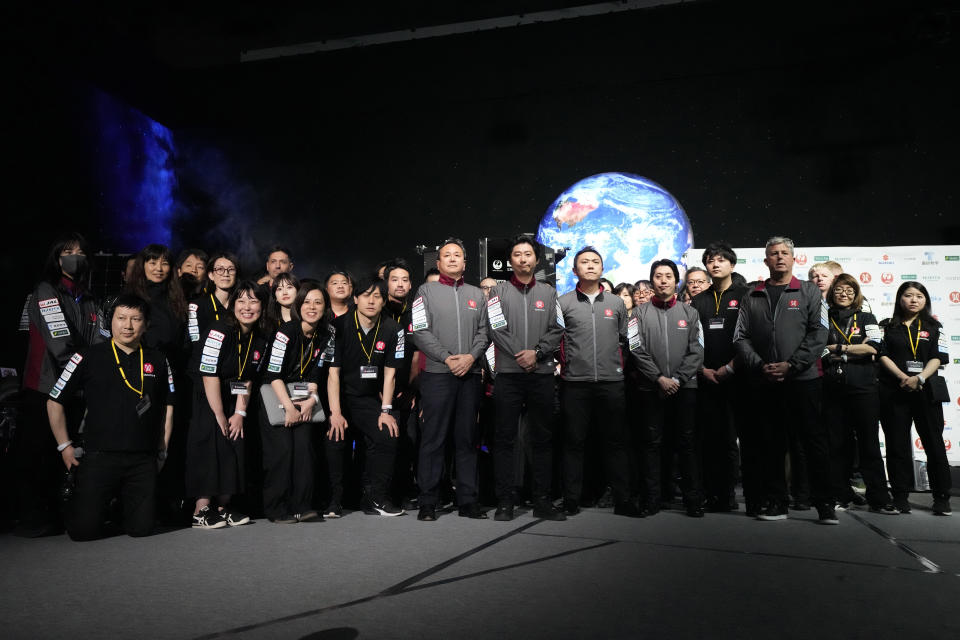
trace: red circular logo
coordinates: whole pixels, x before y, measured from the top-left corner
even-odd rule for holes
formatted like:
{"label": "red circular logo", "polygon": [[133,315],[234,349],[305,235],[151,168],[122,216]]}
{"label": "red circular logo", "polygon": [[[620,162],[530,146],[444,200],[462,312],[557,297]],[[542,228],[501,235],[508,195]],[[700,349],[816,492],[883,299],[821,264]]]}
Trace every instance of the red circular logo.
{"label": "red circular logo", "polygon": [[799,300],[794,299],[789,301],[789,306],[795,308],[799,306]]}
{"label": "red circular logo", "polygon": [[413,326],[411,322],[409,325],[408,323],[408,332],[413,332]]}
{"label": "red circular logo", "polygon": [[539,309],[543,309],[544,307],[544,302],[541,300],[537,300],[535,303],[535,308]]}
{"label": "red circular logo", "polygon": [[144,363],[143,368],[144,373],[148,373],[149,374],[154,372],[154,368],[152,364],[148,362],[149,363]]}
{"label": "red circular logo", "polygon": [[605,309],[604,312],[605,316],[610,317],[612,317],[613,313],[612,309]]}
{"label": "red circular logo", "polygon": [[321,349],[320,348],[316,348],[314,352],[313,357],[316,357],[321,351]]}
{"label": "red circular logo", "polygon": [[960,303],[960,292],[956,291],[952,291],[951,293],[950,291],[949,298],[951,303]]}
{"label": "red circular logo", "polygon": [[888,272],[881,273],[881,281],[885,284],[889,284],[893,282],[894,278],[893,274]]}
{"label": "red circular logo", "polygon": [[254,361],[256,361],[260,359],[261,355],[259,351],[255,350],[254,353]]}
{"label": "red circular logo", "polygon": [[950,451],[952,446],[952,442],[948,439],[944,439],[944,446],[946,451]]}
{"label": "red circular logo", "polygon": [[687,325],[687,321],[683,319],[679,319],[681,320],[678,320],[678,326],[682,328],[685,328]]}
{"label": "red circular logo", "polygon": [[928,338],[929,336],[929,332],[925,330],[921,330],[918,335],[921,337]]}
{"label": "red circular logo", "polygon": [[854,326],[856,327],[852,327],[851,332],[852,334],[856,335],[860,334],[860,327]]}
{"label": "red circular logo", "polygon": [[872,281],[872,277],[870,273],[866,272],[862,272],[859,277],[859,278],[862,283],[869,283]]}
{"label": "red circular logo", "polygon": [[914,444],[916,449],[920,450],[924,449],[921,441],[920,438],[917,438]]}
{"label": "red circular logo", "polygon": [[477,304],[475,300],[470,299],[469,301],[468,299],[468,305],[470,308],[475,309],[477,306]]}
{"label": "red circular logo", "polygon": [[795,258],[795,262],[800,265],[805,265],[807,262],[807,257],[805,254],[801,253],[800,254],[796,254]]}
{"label": "red circular logo", "polygon": [[731,307],[737,307],[738,305],[738,301],[736,300],[731,300],[728,302],[728,306]]}
{"label": "red circular logo", "polygon": [[384,350],[385,346],[385,342],[381,341],[377,341],[375,347],[378,351],[380,351]]}

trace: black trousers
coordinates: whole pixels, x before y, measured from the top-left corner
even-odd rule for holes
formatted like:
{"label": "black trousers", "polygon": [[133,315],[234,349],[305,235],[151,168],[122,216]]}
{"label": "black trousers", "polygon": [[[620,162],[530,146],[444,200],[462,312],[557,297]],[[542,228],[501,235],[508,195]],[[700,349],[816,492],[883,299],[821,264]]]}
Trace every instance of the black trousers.
{"label": "black trousers", "polygon": [[625,390],[623,381],[610,382],[564,382],[561,391],[561,407],[565,420],[563,498],[579,503],[583,489],[584,463],[584,443],[591,426],[602,430],[604,442],[604,461],[608,480],[613,492],[614,499],[619,502],[629,498],[628,463],[625,415]]}
{"label": "black trousers", "polygon": [[699,472],[695,448],[696,405],[697,390],[681,388],[674,396],[662,397],[653,389],[641,389],[644,419],[644,427],[641,434],[643,444],[642,475],[644,483],[640,498],[650,505],[657,505],[661,498],[661,444],[664,434],[669,432],[671,436],[668,440],[675,449],[678,461],[684,503],[688,506],[700,505]]}
{"label": "black trousers", "polygon": [[740,451],[740,472],[745,504],[749,507],[759,508],[764,502],[764,422],[755,415],[756,401],[752,392],[753,387],[741,381],[732,388],[732,394]]}
{"label": "black trousers", "polygon": [[421,505],[437,505],[439,498],[439,486],[444,468],[444,455],[448,432],[452,427],[455,449],[456,481],[457,502],[460,507],[477,502],[479,490],[477,458],[478,430],[477,416],[481,391],[481,378],[479,374],[468,374],[460,378],[450,373],[421,372],[420,376],[421,404],[423,414],[421,426],[421,440],[417,472]]}
{"label": "black trousers", "polygon": [[823,397],[823,418],[827,425],[829,435],[833,497],[840,502],[850,502],[854,494],[849,481],[852,469],[850,451],[855,441],[859,453],[860,469],[866,488],[866,499],[871,506],[882,506],[890,501],[883,461],[879,444],[879,414],[877,389],[856,389],[840,383],[825,382]]}
{"label": "black trousers", "polygon": [[885,437],[887,464],[892,491],[895,498],[905,497],[914,488],[911,420],[916,430],[927,458],[927,471],[934,498],[948,498],[952,484],[949,465],[943,441],[943,413],[941,404],[931,400],[925,391],[907,392],[880,384],[880,418]]}
{"label": "black trousers", "polygon": [[749,411],[749,419],[757,433],[762,433],[763,443],[763,495],[767,501],[784,505],[788,503],[785,464],[790,439],[794,438],[805,454],[809,473],[812,501],[818,505],[831,503],[829,449],[827,429],[821,418],[822,388],[820,379],[801,381],[786,381],[778,383],[757,382],[752,390]]}
{"label": "black trousers", "polygon": [[511,501],[515,485],[517,464],[515,450],[521,412],[526,407],[527,427],[532,446],[533,495],[535,499],[549,498],[551,489],[554,382],[554,374],[522,373],[502,373],[497,376],[494,398],[496,417],[496,428],[494,442],[494,466],[497,500],[502,503]]}
{"label": "black trousers", "polygon": [[735,498],[735,487],[737,482],[740,456],[738,445],[737,410],[739,395],[736,383],[732,381],[715,384],[701,377],[698,381],[697,396],[697,406],[698,458],[701,464],[703,491],[706,496],[726,505]]}
{"label": "black trousers", "polygon": [[[377,501],[384,501],[388,496],[393,475],[399,439],[391,436],[387,428],[379,429],[377,422],[379,418],[381,403],[379,397],[355,396],[344,396],[348,424],[358,429],[363,435],[366,447],[365,462],[362,473],[362,483],[365,494]],[[332,443],[328,439],[328,444],[343,446],[343,442]]]}
{"label": "black trousers", "polygon": [[268,423],[266,409],[261,406],[260,419],[264,474],[263,495],[264,515],[270,519],[310,511],[314,488],[314,466],[315,456],[312,444],[312,434],[317,425],[310,423],[301,423],[291,427],[275,426]]}
{"label": "black trousers", "polygon": [[155,496],[158,474],[156,453],[87,452],[81,459],[76,472],[75,494],[65,508],[65,523],[68,534],[73,540],[91,540],[105,536],[104,524],[108,505],[111,499],[119,495],[123,514],[123,530],[131,536],[147,536],[152,532],[155,520]]}
{"label": "black trousers", "polygon": [[[185,461],[185,483],[186,495],[194,498],[201,497],[232,496],[243,492],[245,485],[245,435],[235,440],[223,435],[207,400],[203,388],[198,385],[194,391],[193,412],[188,431]],[[230,417],[235,406],[235,399],[225,399],[225,413]]]}

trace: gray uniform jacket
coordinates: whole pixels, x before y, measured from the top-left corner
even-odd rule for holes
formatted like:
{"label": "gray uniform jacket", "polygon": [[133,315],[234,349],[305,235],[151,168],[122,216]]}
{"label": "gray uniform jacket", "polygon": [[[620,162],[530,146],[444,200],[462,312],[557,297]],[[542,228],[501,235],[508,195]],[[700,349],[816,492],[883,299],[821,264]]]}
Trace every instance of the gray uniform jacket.
{"label": "gray uniform jacket", "polygon": [[628,313],[622,300],[616,295],[601,291],[593,302],[578,289],[559,297],[557,304],[557,320],[565,330],[561,345],[562,377],[567,382],[607,382],[623,380],[623,355],[627,350],[627,335]]}
{"label": "gray uniform jacket", "polygon": [[786,378],[794,380],[811,380],[822,376],[819,360],[827,341],[829,324],[828,309],[816,285],[811,282],[802,282],[794,277],[780,296],[775,310],[771,311],[766,282],[758,282],[743,297],[734,338],[738,357],[736,369],[744,368],[748,375],[758,379],[762,374],[761,368],[765,364],[784,361],[792,365]]}
{"label": "gray uniform jacket", "polygon": [[553,355],[559,346],[563,331],[557,317],[557,298],[555,289],[544,283],[532,281],[530,286],[518,285],[511,280],[497,284],[491,292],[487,305],[487,312],[490,339],[496,347],[496,373],[525,373],[513,356],[520,351],[539,347],[540,351],[536,373],[553,375]]}
{"label": "gray uniform jacket", "polygon": [[451,355],[470,353],[475,361],[470,373],[479,373],[483,356],[489,342],[487,332],[487,310],[482,290],[475,286],[466,284],[461,279],[453,286],[439,282],[429,282],[420,286],[411,305],[414,340],[418,349],[427,357],[425,371],[433,373],[450,373],[445,361]]}
{"label": "gray uniform jacket", "polygon": [[628,327],[628,337],[631,349],[636,349],[635,342],[639,341],[637,364],[645,382],[653,383],[644,386],[653,386],[661,375],[676,379],[682,388],[697,388],[697,373],[703,363],[703,334],[698,312],[691,306],[674,300],[673,306],[666,308],[658,307],[651,301],[634,308]]}

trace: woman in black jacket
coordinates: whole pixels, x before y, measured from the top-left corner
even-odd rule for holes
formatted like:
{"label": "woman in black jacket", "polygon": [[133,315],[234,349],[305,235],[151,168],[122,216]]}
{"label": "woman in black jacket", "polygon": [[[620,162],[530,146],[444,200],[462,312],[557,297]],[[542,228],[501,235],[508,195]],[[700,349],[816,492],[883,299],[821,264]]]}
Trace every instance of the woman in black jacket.
{"label": "woman in black jacket", "polygon": [[932,512],[937,515],[950,515],[951,476],[943,439],[943,410],[941,402],[933,397],[932,388],[940,366],[947,364],[949,358],[945,340],[941,333],[941,324],[933,317],[929,294],[922,283],[908,280],[898,288],[893,316],[882,325],[885,329],[880,351],[880,418],[886,440],[887,464],[895,506],[900,513],[910,513],[908,495],[913,486],[913,466],[910,421],[915,427],[927,459],[926,467],[933,495]]}
{"label": "woman in black jacket", "polygon": [[829,334],[826,350],[829,354],[822,359],[824,374],[822,413],[828,428],[831,458],[830,471],[834,497],[840,509],[845,509],[857,499],[849,482],[851,469],[849,452],[855,439],[859,454],[860,468],[866,487],[866,499],[871,511],[888,514],[896,514],[888,491],[879,442],[877,395],[878,389],[875,360],[882,337],[876,317],[862,309],[863,299],[857,279],[845,273],[836,276],[827,292],[826,299],[829,305]]}

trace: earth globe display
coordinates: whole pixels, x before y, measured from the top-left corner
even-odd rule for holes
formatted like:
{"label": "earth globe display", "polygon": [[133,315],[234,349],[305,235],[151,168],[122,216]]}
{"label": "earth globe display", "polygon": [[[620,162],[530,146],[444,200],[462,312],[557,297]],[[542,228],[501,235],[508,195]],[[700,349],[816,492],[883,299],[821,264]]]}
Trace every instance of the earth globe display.
{"label": "earth globe display", "polygon": [[692,230],[688,217],[677,200],[660,185],[644,177],[627,173],[602,173],[581,180],[563,192],[552,204],[540,222],[536,237],[539,242],[555,249],[570,247],[568,255],[556,264],[556,288],[559,294],[574,290],[577,279],[572,271],[574,254],[583,246],[590,245],[598,249],[603,257],[604,276],[615,284],[649,278],[650,264],[657,259],[668,258],[679,264],[682,279],[685,272],[684,254],[693,244]]}

